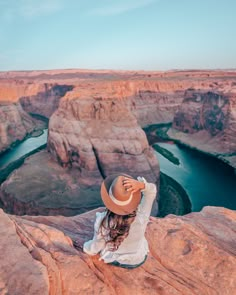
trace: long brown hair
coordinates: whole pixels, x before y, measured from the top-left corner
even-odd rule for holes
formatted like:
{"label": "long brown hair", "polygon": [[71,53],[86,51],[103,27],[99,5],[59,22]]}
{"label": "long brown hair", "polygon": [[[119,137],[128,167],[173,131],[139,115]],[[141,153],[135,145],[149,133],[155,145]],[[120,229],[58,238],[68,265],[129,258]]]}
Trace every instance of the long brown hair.
{"label": "long brown hair", "polygon": [[[114,251],[116,251],[119,247],[121,243],[128,235],[130,228],[130,227],[136,216],[136,211],[133,212],[127,215],[118,215],[114,213],[108,209],[106,209],[106,214],[103,219],[100,226],[100,230],[102,235],[105,239],[106,240],[106,244],[110,244],[110,246],[111,246],[109,250]],[[105,230],[106,234],[103,233],[103,229]]]}

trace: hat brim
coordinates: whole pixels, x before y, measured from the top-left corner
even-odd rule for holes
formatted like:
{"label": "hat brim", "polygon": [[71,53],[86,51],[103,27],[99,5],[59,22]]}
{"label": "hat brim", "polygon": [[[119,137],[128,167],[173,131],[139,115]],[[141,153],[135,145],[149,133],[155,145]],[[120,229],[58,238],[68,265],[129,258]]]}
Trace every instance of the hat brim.
{"label": "hat brim", "polygon": [[101,186],[101,197],[105,206],[111,211],[119,215],[127,215],[131,213],[136,210],[140,202],[141,198],[141,192],[139,191],[135,192],[130,203],[124,206],[120,206],[114,203],[110,197],[108,192],[111,185],[114,179],[119,176],[123,176],[131,178],[134,178],[124,173],[120,173],[118,174],[113,174],[107,177],[106,177]]}

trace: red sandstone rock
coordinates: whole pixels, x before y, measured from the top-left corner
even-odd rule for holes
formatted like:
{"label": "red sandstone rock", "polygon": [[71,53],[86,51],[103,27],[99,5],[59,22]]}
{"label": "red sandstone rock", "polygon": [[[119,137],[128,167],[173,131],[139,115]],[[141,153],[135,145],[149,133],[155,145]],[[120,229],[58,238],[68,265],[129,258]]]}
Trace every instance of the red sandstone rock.
{"label": "red sandstone rock", "polygon": [[[157,177],[159,170],[153,151],[149,148],[145,135],[139,126],[145,124],[171,121],[182,100],[182,96],[186,87],[195,87],[210,88],[212,81],[204,78],[200,81],[182,77],[180,81],[173,79],[140,79],[131,77],[125,81],[116,79],[109,81],[105,80],[86,80],[78,82],[76,87],[62,98],[58,109],[51,118],[49,127],[48,148],[53,157],[64,167],[77,167],[80,172],[80,178],[94,185],[101,183],[101,179],[113,172],[126,172],[137,176],[142,174],[150,181],[158,183]],[[217,81],[217,87],[222,85]]]}
{"label": "red sandstone rock", "polygon": [[60,99],[65,93],[73,88],[71,85],[62,85],[47,83],[41,83],[15,79],[5,80],[3,79],[0,83],[0,153],[12,145],[11,144],[23,139],[27,134],[34,130],[35,126],[35,121],[26,113],[31,113],[43,116],[49,118],[58,106]]}
{"label": "red sandstone rock", "polygon": [[38,93],[41,89],[41,85],[37,83],[34,83],[27,81],[16,79],[5,79],[3,78],[0,82],[0,102],[10,102],[15,103],[13,102],[18,102],[20,97],[27,95],[34,95]]}
{"label": "red sandstone rock", "polygon": [[63,168],[54,161],[52,159],[49,153],[44,150],[26,159],[24,163],[20,168],[15,170],[1,186],[0,195],[0,201],[1,205],[8,213],[20,215],[59,215],[70,216],[82,213],[99,207],[103,205],[100,195],[100,186],[85,186],[81,180],[78,171],[74,169],[71,170]]}
{"label": "red sandstone rock", "polygon": [[102,92],[104,85],[100,91],[96,88],[92,90],[88,88],[70,92],[61,100],[59,108],[53,115],[50,120],[49,128],[48,149],[53,156],[62,166],[77,167],[80,172],[80,178],[92,185],[97,185],[101,183],[101,180],[112,173],[121,172],[129,173],[135,177],[141,175],[145,177],[151,182],[159,183],[159,166],[153,150],[149,146],[144,132],[140,127],[125,102],[125,98],[117,98],[123,90],[111,83],[104,93]]}
{"label": "red sandstone rock", "polygon": [[[180,217],[170,215],[162,219],[158,218],[151,218],[146,234],[149,243],[150,251],[147,261],[141,267],[131,270],[124,269],[105,264],[98,260],[99,255],[92,257],[83,253],[81,249],[84,242],[92,237],[95,211],[72,217],[28,216],[20,217],[6,214],[0,209],[0,231],[1,235],[0,246],[0,294],[38,294],[42,295],[75,294],[131,294],[190,295],[194,294],[203,295],[215,295],[219,294],[232,295],[236,288],[236,236],[235,232],[236,220],[236,212],[218,207],[205,207],[200,213],[193,213]],[[72,246],[74,242],[76,249]]]}
{"label": "red sandstone rock", "polygon": [[25,138],[25,136],[33,131],[36,126],[34,122],[30,116],[24,111],[19,103],[10,104],[6,103],[0,103],[0,152],[4,151],[17,141],[20,141]]}
{"label": "red sandstone rock", "polygon": [[[100,186],[102,181],[97,185],[88,184],[91,178],[81,178],[78,168],[64,168],[52,159],[50,153],[44,150],[33,155],[27,158],[22,166],[14,171],[1,185],[0,196],[0,204],[7,213],[19,215],[56,215],[71,216],[82,213],[103,206],[103,203],[100,196]],[[160,177],[161,188],[159,192],[159,216],[164,216],[170,213],[181,215],[187,213],[191,207],[187,196],[181,185],[177,183],[167,175],[161,174]],[[157,203],[155,203],[151,214],[157,217]]]}
{"label": "red sandstone rock", "polygon": [[[80,93],[86,97],[86,88],[88,96],[118,99],[125,100],[128,108],[136,118],[140,126],[149,124],[165,122],[171,122],[182,101],[184,90],[191,88],[196,89],[219,90],[224,92],[228,92],[235,88],[235,71],[187,71],[155,72],[115,71],[103,70],[97,71],[72,69],[71,70],[4,72],[0,72],[0,101],[8,102],[17,102],[20,100],[26,111],[49,117],[57,107],[61,97],[69,90],[73,87],[78,87]],[[71,96],[77,98],[78,96],[75,90]]]}
{"label": "red sandstone rock", "polygon": [[186,91],[184,100],[174,118],[172,129],[168,131],[168,135],[173,138],[177,139],[184,143],[210,153],[216,154],[220,154],[223,159],[226,155],[225,161],[230,163],[234,167],[236,167],[233,159],[231,159],[230,154],[236,153],[236,95],[231,89],[231,92],[207,91],[191,90],[193,91]]}
{"label": "red sandstone rock", "polygon": [[26,112],[35,114],[43,116],[47,118],[51,118],[50,117],[57,108],[59,104],[60,99],[64,96],[65,93],[73,88],[73,87],[69,85],[65,85],[51,84],[45,83],[40,87],[42,88],[37,94],[33,95],[24,96],[20,97],[20,102],[22,106]]}

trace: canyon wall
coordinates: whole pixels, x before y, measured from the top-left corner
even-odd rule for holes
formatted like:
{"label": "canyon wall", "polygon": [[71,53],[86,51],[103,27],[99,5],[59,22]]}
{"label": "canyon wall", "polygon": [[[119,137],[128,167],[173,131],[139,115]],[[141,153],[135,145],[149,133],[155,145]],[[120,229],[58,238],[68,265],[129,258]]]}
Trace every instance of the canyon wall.
{"label": "canyon wall", "polygon": [[236,156],[236,89],[232,88],[230,92],[222,91],[210,91],[196,90],[186,91],[185,94],[184,99],[179,109],[175,114],[172,127],[168,132],[168,135],[172,138],[176,139],[183,143],[203,151],[217,155],[231,164],[231,166],[236,167],[235,154]]}
{"label": "canyon wall", "polygon": [[[203,80],[183,79],[179,81],[174,79],[141,80],[135,79],[105,81],[101,80],[93,81],[88,80],[80,82],[72,91],[67,92],[60,102],[59,108],[51,117],[49,126],[48,149],[55,159],[63,166],[77,166],[83,178],[94,183],[99,179],[99,175],[103,177],[109,174],[123,169],[132,172],[135,176],[141,172],[150,177],[150,181],[154,181],[152,174],[152,166],[156,166],[154,156],[148,145],[145,135],[139,127],[155,123],[172,122],[175,117],[173,128],[185,129],[189,128],[189,134],[196,129],[208,128],[211,132],[209,136],[214,137],[223,126],[229,134],[233,135],[234,129],[230,130],[226,122],[229,115],[230,105],[232,98],[222,94],[220,100],[209,89],[225,87],[224,89],[230,86],[230,81],[214,82],[210,79]],[[201,105],[203,100],[206,101],[201,112],[197,106]],[[233,151],[234,145],[230,139],[224,144],[232,146]],[[193,90],[199,87],[204,88],[203,90]],[[184,99],[184,95],[190,95],[194,95]],[[217,119],[212,115],[214,109]],[[181,110],[187,105],[186,111]],[[187,87],[192,90],[185,91]]]}
{"label": "canyon wall", "polygon": [[175,114],[178,110],[183,100],[186,89],[196,89],[194,90],[229,92],[235,85],[235,72],[225,71],[178,71],[168,72],[102,71],[76,70],[34,71],[8,72],[0,72],[0,101],[9,103],[20,102],[23,108],[26,112],[40,115],[49,118],[58,107],[60,99],[69,91],[76,87],[76,89],[71,96],[84,95],[87,90],[88,97],[116,98],[125,100],[127,107],[137,119],[138,123],[141,127],[151,124],[167,122],[172,122]]}
{"label": "canyon wall", "polygon": [[0,153],[6,150],[14,143],[21,141],[36,128],[36,124],[32,119],[22,108],[20,104],[16,102],[14,103],[0,103]]}
{"label": "canyon wall", "polygon": [[61,167],[58,163],[53,160],[49,152],[43,150],[25,159],[24,164],[19,168],[14,170],[14,172],[2,183],[0,193],[0,205],[7,213],[21,215],[58,215],[71,216],[85,212],[99,207],[103,205],[100,195],[100,184],[91,186],[87,185],[84,185],[79,173],[78,169],[65,168]]}
{"label": "canyon wall", "polygon": [[44,83],[41,87],[40,91],[36,94],[34,95],[22,96],[19,100],[24,110],[29,113],[33,114],[40,115],[49,119],[50,117],[57,108],[59,104],[60,99],[64,96],[66,92],[72,90],[73,86],[69,85],[63,85]]}
{"label": "canyon wall", "polygon": [[74,87],[70,85],[59,85],[55,83],[44,83],[20,79],[4,79],[0,81],[0,152],[2,152],[8,148],[13,144],[24,139],[26,135],[29,135],[35,128],[36,130],[37,121],[32,118],[29,113],[38,115],[49,118],[56,109],[62,96]]}
{"label": "canyon wall", "polygon": [[33,119],[24,110],[19,102],[19,98],[26,93],[32,95],[36,94],[38,90],[38,85],[34,85],[34,87],[30,84],[21,80],[15,79],[7,79],[4,75],[4,78],[0,79],[0,153],[11,147],[11,145],[22,140],[36,128],[36,125]]}
{"label": "canyon wall", "polygon": [[0,101],[3,102],[11,103],[18,102],[20,98],[21,97],[27,95],[36,95],[40,90],[41,92],[41,87],[40,83],[35,83],[31,81],[20,79],[13,78],[9,79],[10,78],[3,77],[0,81]]}
{"label": "canyon wall", "polygon": [[106,264],[99,260],[99,255],[89,256],[82,251],[83,243],[93,237],[93,227],[96,213],[99,209],[72,217],[54,216],[18,216],[5,214],[0,208],[0,259],[1,263],[0,274],[0,288],[1,294],[28,294],[55,295],[86,294],[133,294],[142,295],[147,294],[172,295],[215,295],[219,294],[232,295],[236,289],[236,237],[235,233],[236,221],[236,212],[220,207],[205,207],[201,212],[181,216],[170,215],[164,218],[150,218],[146,233],[150,251],[146,262],[138,268],[130,270]]}
{"label": "canyon wall", "polygon": [[156,183],[159,187],[159,166],[153,150],[149,145],[145,134],[138,124],[136,119],[129,110],[126,104],[124,97],[118,97],[114,87],[111,93],[112,85],[110,85],[110,89],[105,88],[107,93],[99,92],[97,86],[92,91],[86,87],[84,89],[80,88],[75,91],[68,92],[66,96],[61,100],[59,108],[55,111],[50,120],[48,142],[48,149],[53,157],[58,162],[64,167],[76,168],[80,175],[79,179],[82,184],[88,186],[99,186],[104,178],[113,173],[121,172],[129,174],[135,177],[140,175],[145,177],[148,181]]}

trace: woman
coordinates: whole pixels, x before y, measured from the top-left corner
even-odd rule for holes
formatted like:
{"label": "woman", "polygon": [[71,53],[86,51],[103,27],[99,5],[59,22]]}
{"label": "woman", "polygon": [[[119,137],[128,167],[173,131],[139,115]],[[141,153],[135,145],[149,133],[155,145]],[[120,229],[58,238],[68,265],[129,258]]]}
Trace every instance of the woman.
{"label": "woman", "polygon": [[156,187],[154,183],[149,183],[142,177],[138,177],[136,181],[130,175],[123,174],[108,176],[103,182],[101,188],[101,196],[106,209],[103,213],[97,212],[94,227],[94,235],[93,239],[85,243],[83,247],[84,252],[90,255],[100,254],[100,258],[106,263],[126,268],[134,268],[142,265],[145,261],[149,250],[147,241],[145,237],[145,232],[151,211],[152,205],[156,195]]}

